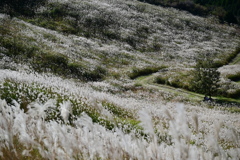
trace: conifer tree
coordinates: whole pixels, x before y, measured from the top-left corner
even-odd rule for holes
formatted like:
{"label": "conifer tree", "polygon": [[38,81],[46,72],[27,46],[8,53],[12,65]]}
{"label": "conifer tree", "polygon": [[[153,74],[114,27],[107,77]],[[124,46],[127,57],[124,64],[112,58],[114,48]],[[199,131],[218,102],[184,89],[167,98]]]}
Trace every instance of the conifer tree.
{"label": "conifer tree", "polygon": [[194,72],[193,74],[194,76],[192,83],[193,87],[193,90],[199,93],[205,94],[205,96],[209,96],[210,98],[214,95],[216,95],[219,87],[220,76],[220,72],[217,69],[219,68],[214,67],[214,63],[213,58],[210,54],[206,54],[198,57],[197,60]]}

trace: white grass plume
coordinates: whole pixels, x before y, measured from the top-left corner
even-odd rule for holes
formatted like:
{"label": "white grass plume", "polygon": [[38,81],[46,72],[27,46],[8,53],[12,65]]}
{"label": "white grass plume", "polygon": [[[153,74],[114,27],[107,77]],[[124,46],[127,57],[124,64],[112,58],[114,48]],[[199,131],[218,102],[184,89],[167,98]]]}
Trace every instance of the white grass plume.
{"label": "white grass plume", "polygon": [[60,104],[61,111],[61,115],[65,123],[67,123],[69,118],[70,114],[72,114],[72,106],[70,102],[68,101],[66,101]]}
{"label": "white grass plume", "polygon": [[28,105],[28,113],[31,117],[38,118],[42,118],[43,121],[46,117],[46,113],[47,109],[51,107],[51,108],[55,108],[56,100],[52,99],[50,99],[45,103],[43,104],[35,102]]}
{"label": "white grass plume", "polygon": [[148,111],[144,110],[140,110],[142,111],[139,111],[139,118],[141,122],[141,126],[145,129],[145,132],[151,134],[152,137],[154,134],[154,130],[152,121],[152,117],[149,115]]}

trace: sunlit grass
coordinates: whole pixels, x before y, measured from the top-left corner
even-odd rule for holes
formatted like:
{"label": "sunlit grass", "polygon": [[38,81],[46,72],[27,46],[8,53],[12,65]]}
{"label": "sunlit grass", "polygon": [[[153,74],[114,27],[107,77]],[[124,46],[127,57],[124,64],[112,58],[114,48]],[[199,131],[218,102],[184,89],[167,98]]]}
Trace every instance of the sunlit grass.
{"label": "sunlit grass", "polygon": [[[239,42],[239,36],[235,28],[217,23],[214,18],[201,18],[170,8],[163,8],[136,1],[108,0],[90,1],[86,0],[78,1],[50,0],[46,5],[38,8],[34,17],[19,16],[15,18],[0,14],[0,159],[77,159],[81,160],[98,159],[137,159],[141,160],[174,159],[237,159],[239,155],[239,99],[234,99],[219,97],[214,97],[214,102],[203,102],[203,95],[185,90],[190,84],[191,73],[189,68],[193,67],[195,57],[201,53],[213,53],[218,61],[226,64],[234,58],[233,53]],[[157,84],[154,80],[159,74],[164,82]]]}

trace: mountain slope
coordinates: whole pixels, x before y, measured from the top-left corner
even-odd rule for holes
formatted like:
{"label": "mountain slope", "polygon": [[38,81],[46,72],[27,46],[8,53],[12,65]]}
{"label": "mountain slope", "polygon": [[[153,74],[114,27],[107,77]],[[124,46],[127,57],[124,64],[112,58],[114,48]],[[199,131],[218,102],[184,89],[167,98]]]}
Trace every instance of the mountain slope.
{"label": "mountain slope", "polygon": [[239,107],[235,104],[223,104],[205,103],[177,92],[170,92],[159,87],[146,87],[141,84],[135,84],[136,80],[130,78],[133,71],[139,76],[156,72],[161,75],[169,75],[172,80],[176,78],[184,80],[185,73],[194,66],[196,57],[200,54],[207,53],[214,55],[215,61],[219,64],[222,75],[222,82],[228,92],[232,92],[240,88],[234,81],[229,82],[227,75],[239,73],[239,64],[228,64],[238,53],[240,38],[238,29],[230,26],[217,23],[213,18],[203,18],[170,8],[164,8],[130,0],[88,0],[76,1],[50,0],[34,9],[34,16],[28,15],[18,15],[11,17],[5,14],[0,15],[0,142],[0,159],[145,159],[228,159],[238,159],[240,155],[239,136],[240,128]]}

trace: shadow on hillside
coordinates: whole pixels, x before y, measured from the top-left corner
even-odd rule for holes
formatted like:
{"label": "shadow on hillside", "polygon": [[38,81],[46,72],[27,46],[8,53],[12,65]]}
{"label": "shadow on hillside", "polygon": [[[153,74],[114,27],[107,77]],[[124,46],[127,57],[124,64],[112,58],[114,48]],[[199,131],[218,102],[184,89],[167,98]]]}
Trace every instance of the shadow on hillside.
{"label": "shadow on hillside", "polygon": [[232,99],[221,97],[223,98],[219,98],[208,100],[204,100],[203,98],[203,102],[208,103],[212,106],[220,106],[228,108],[234,108],[234,109],[238,111],[236,112],[240,112],[240,103],[239,99]]}

